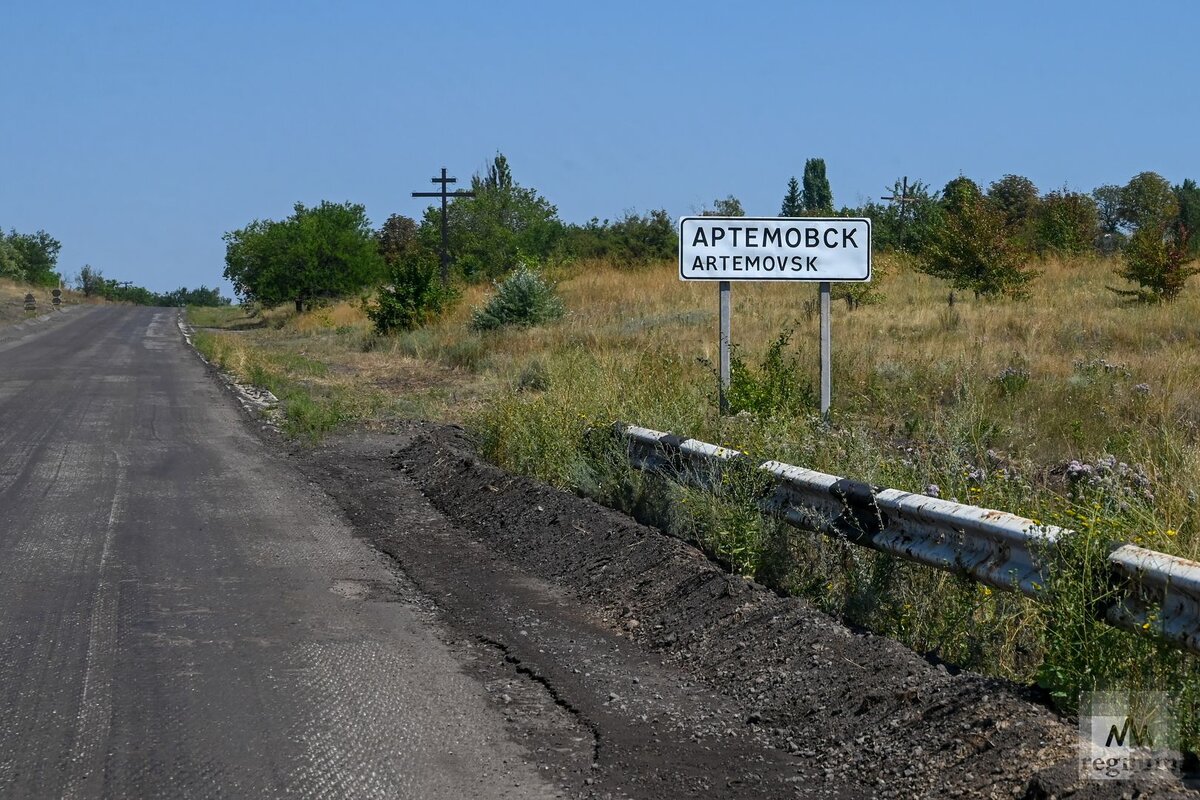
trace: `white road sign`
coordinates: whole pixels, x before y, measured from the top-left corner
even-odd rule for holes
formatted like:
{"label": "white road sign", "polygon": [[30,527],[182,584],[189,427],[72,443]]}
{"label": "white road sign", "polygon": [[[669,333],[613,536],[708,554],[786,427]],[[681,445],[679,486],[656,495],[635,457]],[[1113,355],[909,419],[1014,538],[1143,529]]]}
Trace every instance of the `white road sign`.
{"label": "white road sign", "polygon": [[871,276],[871,220],[863,218],[781,218],[691,216],[679,220],[680,280],[733,281],[869,281]]}

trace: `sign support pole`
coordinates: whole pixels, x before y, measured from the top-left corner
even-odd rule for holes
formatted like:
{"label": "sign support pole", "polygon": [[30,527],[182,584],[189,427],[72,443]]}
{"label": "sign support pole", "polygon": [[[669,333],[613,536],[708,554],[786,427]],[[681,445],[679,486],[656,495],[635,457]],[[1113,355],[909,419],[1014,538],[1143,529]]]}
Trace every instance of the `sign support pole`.
{"label": "sign support pole", "polygon": [[679,218],[679,276],[681,280],[717,282],[719,291],[718,360],[718,419],[732,410],[731,287],[734,281],[801,281],[819,284],[820,330],[819,347],[820,386],[819,409],[823,418],[829,420],[832,401],[831,302],[833,282],[863,282],[871,280],[871,220],[866,218],[834,217],[756,217],[705,215]]}
{"label": "sign support pole", "polygon": [[719,413],[723,415],[729,413],[728,391],[730,387],[731,379],[730,345],[731,341],[731,283],[727,281],[719,281]]}
{"label": "sign support pole", "polygon": [[819,283],[820,303],[820,412],[823,418],[828,418],[831,405],[831,282],[824,281]]}

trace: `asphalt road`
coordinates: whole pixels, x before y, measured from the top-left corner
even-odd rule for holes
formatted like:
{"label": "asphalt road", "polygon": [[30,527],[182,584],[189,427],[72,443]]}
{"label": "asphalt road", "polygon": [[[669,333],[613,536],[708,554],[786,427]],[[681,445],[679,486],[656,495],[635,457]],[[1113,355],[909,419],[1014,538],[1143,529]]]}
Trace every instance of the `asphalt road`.
{"label": "asphalt road", "polygon": [[402,582],[382,556],[355,537],[336,509],[248,431],[235,406],[183,342],[172,310],[101,308],[0,344],[0,797],[386,797],[391,798],[554,797],[557,791],[504,732],[503,720],[442,640],[432,616],[404,598]]}

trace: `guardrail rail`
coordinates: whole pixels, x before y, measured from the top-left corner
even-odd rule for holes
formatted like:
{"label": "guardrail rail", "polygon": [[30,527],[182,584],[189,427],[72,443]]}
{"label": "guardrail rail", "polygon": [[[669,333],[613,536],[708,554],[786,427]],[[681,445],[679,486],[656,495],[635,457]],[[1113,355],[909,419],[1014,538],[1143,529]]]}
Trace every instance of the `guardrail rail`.
{"label": "guardrail rail", "polygon": [[[803,530],[840,536],[858,545],[965,576],[1001,590],[1015,590],[1036,600],[1054,580],[1049,571],[1055,545],[1072,531],[1004,512],[871,485],[775,461],[768,461],[756,467],[770,477],[770,488],[761,501],[762,509]],[[1101,618],[1111,625],[1142,634],[1158,635],[1193,653],[1200,653],[1200,563],[1127,544],[1115,548],[1108,557],[1115,598],[1101,610]],[[752,466],[747,456],[738,450],[618,422],[615,433],[626,442],[629,459],[634,466],[701,489],[712,489],[729,468]]]}

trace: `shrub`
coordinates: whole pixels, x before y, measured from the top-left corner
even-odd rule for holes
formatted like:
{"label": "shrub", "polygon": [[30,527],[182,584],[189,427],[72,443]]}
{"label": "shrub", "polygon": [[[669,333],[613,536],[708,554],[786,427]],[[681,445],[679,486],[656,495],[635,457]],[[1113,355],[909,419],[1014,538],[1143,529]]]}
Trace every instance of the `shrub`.
{"label": "shrub", "polygon": [[1190,233],[1185,226],[1147,223],[1138,228],[1129,240],[1124,253],[1124,268],[1118,272],[1120,276],[1139,285],[1138,289],[1128,290],[1109,287],[1112,291],[1140,302],[1172,301],[1183,289],[1188,278],[1200,270],[1193,265],[1189,250]]}
{"label": "shrub", "polygon": [[1095,243],[1100,224],[1096,202],[1089,196],[1064,189],[1050,192],[1035,206],[1032,217],[1032,236],[1034,246],[1042,256],[1051,253],[1063,256],[1084,254],[1090,251]]}
{"label": "shrub", "polygon": [[609,259],[619,266],[638,267],[674,258],[677,252],[678,241],[674,223],[665,210],[656,210],[641,215],[629,210],[619,219],[612,221],[594,218],[584,226],[570,226],[564,247],[570,255],[580,258],[598,258]]}
{"label": "shrub", "polygon": [[730,412],[737,413],[743,411],[769,416],[777,413],[798,414],[816,407],[816,397],[811,381],[804,377],[795,354],[789,354],[786,350],[793,333],[789,330],[781,333],[769,347],[757,369],[752,368],[738,355],[735,347],[730,357],[730,383],[728,398]]}
{"label": "shrub", "polygon": [[564,304],[557,295],[554,286],[546,281],[525,263],[521,263],[513,273],[496,285],[496,290],[484,306],[474,311],[470,325],[473,330],[492,330],[508,325],[527,327],[539,325],[562,317],[565,312]]}
{"label": "shrub", "polygon": [[946,212],[931,232],[918,261],[919,269],[928,274],[948,280],[955,288],[972,291],[978,296],[1006,295],[1018,298],[1028,295],[1026,285],[1037,273],[1026,267],[1028,253],[1018,240],[1012,236],[1002,212],[990,205],[968,179],[957,179],[946,186]]}
{"label": "shrub", "polygon": [[375,303],[367,305],[365,310],[377,333],[386,335],[399,331],[413,330],[439,314],[455,300],[456,294],[452,287],[443,287],[438,279],[436,261],[426,253],[419,256],[401,259],[390,270],[390,283],[379,290]]}
{"label": "shrub", "polygon": [[1004,395],[1014,395],[1025,389],[1029,382],[1030,374],[1028,370],[1020,366],[1008,366],[994,377],[993,381]]}
{"label": "shrub", "polygon": [[990,203],[1004,215],[1008,227],[1015,232],[1021,232],[1035,213],[1039,202],[1039,196],[1037,188],[1031,180],[1022,176],[1008,174],[988,187],[987,197]]}

